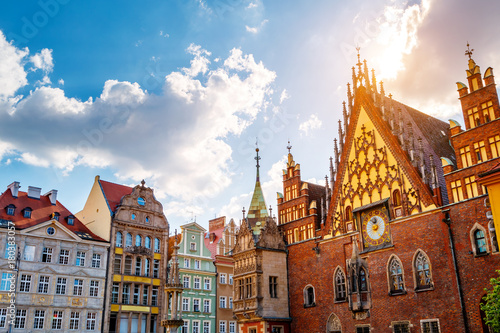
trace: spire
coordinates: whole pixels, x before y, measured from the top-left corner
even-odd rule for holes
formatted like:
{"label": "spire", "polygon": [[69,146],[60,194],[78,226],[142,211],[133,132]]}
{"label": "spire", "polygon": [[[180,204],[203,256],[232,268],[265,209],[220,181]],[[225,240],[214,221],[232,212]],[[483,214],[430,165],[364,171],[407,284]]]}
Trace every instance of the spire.
{"label": "spire", "polygon": [[357,244],[357,240],[355,237],[353,240],[353,247],[352,252],[351,261],[354,262],[358,259],[359,255],[359,252]]}
{"label": "spire", "polygon": [[338,139],[334,138],[334,145],[335,161],[335,169],[338,170],[339,164],[339,153],[337,144],[337,140]]}
{"label": "spire", "polygon": [[339,135],[339,139],[340,153],[342,153],[344,141],[344,134],[342,128],[342,123],[340,119],[338,121],[339,126],[338,131]]}
{"label": "spire", "polygon": [[348,122],[349,121],[348,118],[348,114],[346,108],[346,103],[347,102],[343,101],[343,109],[344,125],[344,130],[345,134],[347,132]]}
{"label": "spire", "polygon": [[249,209],[248,208],[247,220],[249,224],[250,228],[252,228],[260,222],[260,226],[264,226],[265,221],[268,216],[268,212],[260,182],[259,174],[259,170],[260,166],[259,161],[261,159],[259,156],[259,148],[256,148],[256,155],[255,160],[257,161],[256,168],[256,181],[254,191]]}
{"label": "spire", "polygon": [[329,161],[330,159],[330,179],[331,185],[332,191],[334,187],[335,175],[335,171],[333,165],[333,159],[330,155]]}

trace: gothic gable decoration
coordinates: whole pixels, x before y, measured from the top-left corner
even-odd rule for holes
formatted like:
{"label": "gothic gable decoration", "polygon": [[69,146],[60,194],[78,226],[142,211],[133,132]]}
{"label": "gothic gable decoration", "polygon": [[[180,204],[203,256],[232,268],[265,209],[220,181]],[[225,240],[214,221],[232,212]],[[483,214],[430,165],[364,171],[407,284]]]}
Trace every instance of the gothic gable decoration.
{"label": "gothic gable decoration", "polygon": [[249,228],[248,223],[246,223],[246,220],[243,220],[242,222],[236,238],[236,243],[234,251],[234,253],[238,253],[255,247],[255,243],[253,235],[253,231]]}
{"label": "gothic gable decoration", "polygon": [[285,250],[285,244],[281,235],[280,231],[279,231],[275,221],[271,218],[268,218],[265,225],[260,234],[257,244],[258,247],[276,249]]}

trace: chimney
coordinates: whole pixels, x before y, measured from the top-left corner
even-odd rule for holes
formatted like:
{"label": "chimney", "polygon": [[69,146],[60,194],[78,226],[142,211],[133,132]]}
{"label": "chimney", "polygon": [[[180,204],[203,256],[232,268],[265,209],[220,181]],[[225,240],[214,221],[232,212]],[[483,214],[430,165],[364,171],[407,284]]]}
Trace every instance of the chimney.
{"label": "chimney", "polygon": [[57,193],[58,191],[54,189],[53,189],[50,191],[43,195],[46,196],[48,196],[52,205],[56,205],[57,199]]}
{"label": "chimney", "polygon": [[31,198],[36,199],[40,199],[41,189],[41,188],[30,186],[28,186],[28,197]]}
{"label": "chimney", "polygon": [[16,198],[18,197],[18,194],[20,186],[20,182],[14,181],[14,182],[7,186],[7,188],[11,190],[12,196]]}

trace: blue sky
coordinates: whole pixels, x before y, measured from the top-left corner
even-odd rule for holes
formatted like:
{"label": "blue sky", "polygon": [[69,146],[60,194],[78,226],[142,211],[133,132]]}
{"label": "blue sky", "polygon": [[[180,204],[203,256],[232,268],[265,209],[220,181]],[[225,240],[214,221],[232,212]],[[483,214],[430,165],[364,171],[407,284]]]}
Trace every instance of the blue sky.
{"label": "blue sky", "polygon": [[29,185],[42,187],[42,191],[58,188],[60,201],[75,213],[81,209],[97,174],[106,180],[130,185],[138,184],[143,177],[163,204],[167,217],[174,228],[193,219],[207,228],[209,218],[222,215],[239,220],[243,206],[248,208],[255,179],[254,149],[257,137],[261,151],[261,177],[267,204],[276,209],[276,191],[282,191],[281,176],[288,139],[304,179],[323,184],[327,174],[346,90],[356,58],[355,46],[361,46],[361,55],[397,100],[445,120],[451,117],[461,121],[455,81],[464,81],[467,62],[464,52],[468,40],[475,51],[474,58],[483,71],[488,67],[499,68],[499,4],[494,0],[481,2],[444,0],[400,1],[265,1],[245,0],[101,1],[41,0],[28,3],[6,2],[0,12],[0,140],[0,178],[4,187],[16,179],[25,191]]}

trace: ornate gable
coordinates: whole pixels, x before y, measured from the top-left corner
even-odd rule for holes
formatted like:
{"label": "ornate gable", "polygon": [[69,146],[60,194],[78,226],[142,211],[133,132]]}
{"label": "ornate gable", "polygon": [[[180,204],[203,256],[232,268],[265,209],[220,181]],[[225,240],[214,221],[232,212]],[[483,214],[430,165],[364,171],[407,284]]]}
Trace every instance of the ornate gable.
{"label": "ornate gable", "polygon": [[246,220],[243,220],[240,228],[236,238],[236,243],[234,252],[235,254],[251,249],[255,247],[255,243],[252,230],[250,229]]}
{"label": "ornate gable", "polygon": [[265,225],[260,234],[257,244],[258,247],[283,250],[285,249],[285,244],[282,236],[277,226],[276,222],[271,218],[267,218]]}

